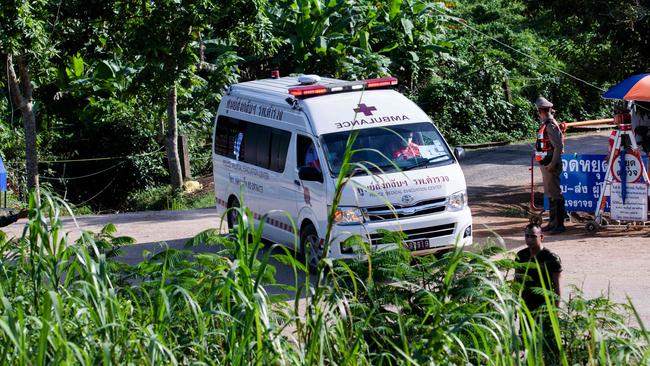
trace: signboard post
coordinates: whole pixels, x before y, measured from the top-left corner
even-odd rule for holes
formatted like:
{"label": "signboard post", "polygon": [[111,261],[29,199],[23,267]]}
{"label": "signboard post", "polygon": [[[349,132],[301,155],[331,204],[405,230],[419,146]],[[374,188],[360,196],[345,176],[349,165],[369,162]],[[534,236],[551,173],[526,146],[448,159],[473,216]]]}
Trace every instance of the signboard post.
{"label": "signboard post", "polygon": [[614,135],[614,142],[609,153],[608,164],[610,168],[606,173],[594,215],[595,219],[584,225],[587,231],[593,233],[599,229],[602,221],[607,199],[610,197],[612,218],[620,220],[645,222],[647,218],[648,202],[648,185],[650,181],[644,165],[641,160],[640,152],[636,143],[635,137],[630,124],[620,123]]}

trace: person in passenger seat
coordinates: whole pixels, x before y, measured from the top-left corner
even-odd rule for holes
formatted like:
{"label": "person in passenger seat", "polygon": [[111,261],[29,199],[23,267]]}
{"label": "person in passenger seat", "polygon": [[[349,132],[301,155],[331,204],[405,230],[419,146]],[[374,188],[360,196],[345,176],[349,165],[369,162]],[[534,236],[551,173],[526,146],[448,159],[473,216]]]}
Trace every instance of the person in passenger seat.
{"label": "person in passenger seat", "polygon": [[321,167],[319,158],[318,157],[314,143],[312,142],[305,152],[305,158],[304,160],[305,164],[303,165],[313,167],[321,171]]}
{"label": "person in passenger seat", "polygon": [[393,159],[400,159],[404,160],[413,158],[417,157],[421,157],[419,147],[420,146],[413,142],[413,133],[411,132],[408,137],[404,140],[400,139],[401,140],[395,142],[395,146],[393,150]]}

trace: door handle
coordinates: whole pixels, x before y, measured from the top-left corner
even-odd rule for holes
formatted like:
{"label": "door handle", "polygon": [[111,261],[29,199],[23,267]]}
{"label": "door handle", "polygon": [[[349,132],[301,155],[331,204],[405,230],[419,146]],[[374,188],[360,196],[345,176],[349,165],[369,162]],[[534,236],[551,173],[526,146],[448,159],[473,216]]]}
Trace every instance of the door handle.
{"label": "door handle", "polygon": [[294,184],[298,186],[301,186],[301,182],[300,181],[296,179],[295,181],[294,179]]}

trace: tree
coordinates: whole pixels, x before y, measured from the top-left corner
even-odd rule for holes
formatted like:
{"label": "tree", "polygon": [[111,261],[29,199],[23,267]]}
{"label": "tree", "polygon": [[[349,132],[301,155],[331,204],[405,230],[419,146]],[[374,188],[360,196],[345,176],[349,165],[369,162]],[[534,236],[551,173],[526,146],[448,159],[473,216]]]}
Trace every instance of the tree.
{"label": "tree", "polygon": [[130,58],[142,58],[145,66],[138,76],[139,83],[153,95],[153,100],[166,100],[167,129],[165,139],[170,175],[170,182],[173,187],[180,188],[182,184],[180,161],[178,154],[178,115],[177,111],[179,83],[187,83],[200,65],[200,59],[202,32],[209,31],[215,35],[226,35],[233,26],[234,20],[255,16],[258,10],[257,2],[240,0],[219,1],[207,0],[163,0],[154,2],[144,1],[138,4],[128,3],[120,3],[116,10],[127,20],[124,31],[125,43],[125,55]]}
{"label": "tree", "polygon": [[47,78],[48,61],[56,52],[49,36],[51,30],[49,25],[57,23],[52,18],[53,13],[49,11],[50,2],[43,0],[36,0],[31,2],[19,1],[6,1],[0,9],[0,17],[3,21],[0,25],[0,58],[6,67],[7,82],[12,101],[21,112],[25,133],[25,152],[27,183],[28,189],[38,191],[39,184],[37,138],[33,78],[43,79]]}
{"label": "tree", "polygon": [[[606,0],[593,2],[589,1],[527,0],[526,4],[530,27],[535,28],[548,42],[551,53],[566,63],[566,71],[599,86],[611,85],[631,75],[645,72],[650,66],[650,3],[646,0]],[[584,108],[590,111],[605,107],[611,114],[611,106],[601,99],[602,91],[582,83],[577,99],[581,100]]]}

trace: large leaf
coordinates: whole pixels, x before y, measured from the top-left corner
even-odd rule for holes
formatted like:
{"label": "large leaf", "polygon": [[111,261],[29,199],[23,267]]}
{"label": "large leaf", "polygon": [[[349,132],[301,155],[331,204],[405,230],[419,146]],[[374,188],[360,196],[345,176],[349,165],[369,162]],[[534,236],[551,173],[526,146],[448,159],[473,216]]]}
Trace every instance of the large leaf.
{"label": "large leaf", "polygon": [[327,50],[327,38],[322,36],[320,36],[317,38],[316,47],[316,52],[319,54],[326,54]]}
{"label": "large leaf", "polygon": [[378,53],[384,53],[389,52],[393,50],[398,47],[398,43],[396,42],[394,42],[384,47],[380,50],[379,49]]}
{"label": "large leaf", "polygon": [[390,4],[389,13],[389,19],[392,21],[400,12],[401,6],[403,2],[403,0],[391,0]]}
{"label": "large leaf", "polygon": [[369,43],[369,33],[366,31],[363,31],[359,32],[359,37],[360,47],[366,51],[370,52],[371,50]]}
{"label": "large leaf", "polygon": [[71,70],[73,75],[78,78],[83,76],[84,68],[84,62],[82,57],[78,54],[75,55],[70,58],[71,63],[70,61]]}
{"label": "large leaf", "polygon": [[107,80],[112,79],[115,77],[115,73],[113,69],[109,64],[109,62],[104,60],[97,64],[94,71],[94,77],[98,79]]}
{"label": "large leaf", "polygon": [[411,20],[407,18],[401,18],[401,22],[403,29],[404,32],[407,36],[408,38],[412,43],[413,39],[413,33],[412,33],[414,26]]}

